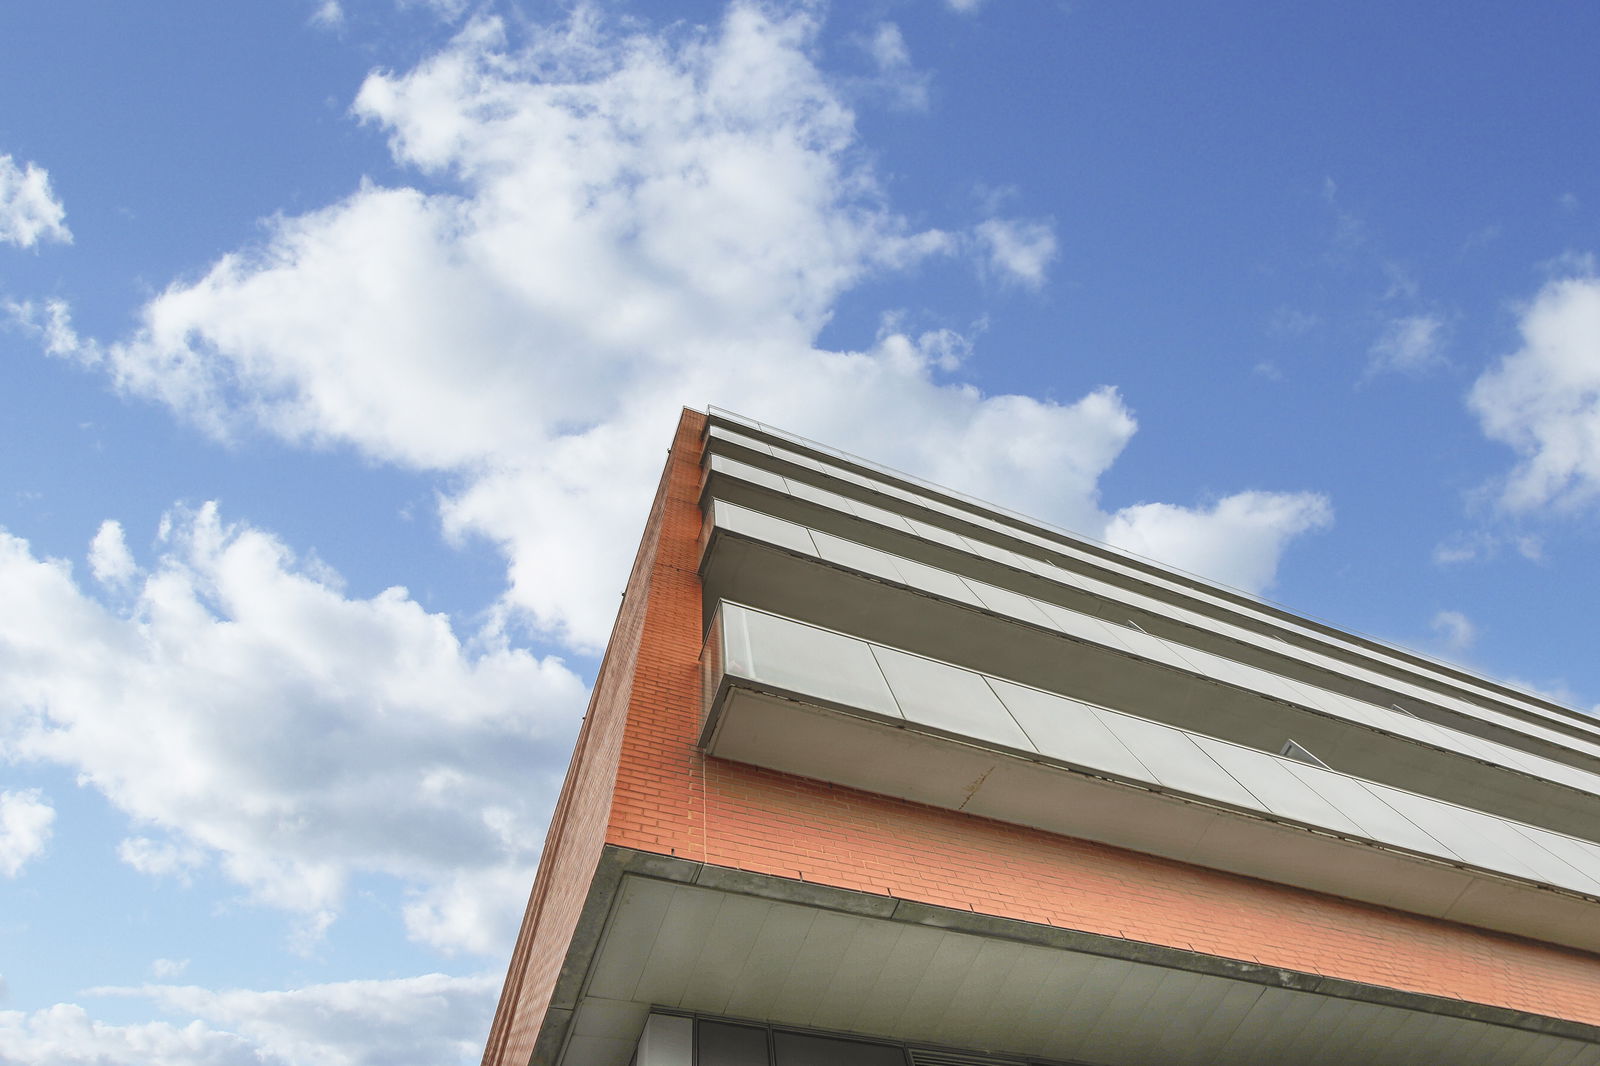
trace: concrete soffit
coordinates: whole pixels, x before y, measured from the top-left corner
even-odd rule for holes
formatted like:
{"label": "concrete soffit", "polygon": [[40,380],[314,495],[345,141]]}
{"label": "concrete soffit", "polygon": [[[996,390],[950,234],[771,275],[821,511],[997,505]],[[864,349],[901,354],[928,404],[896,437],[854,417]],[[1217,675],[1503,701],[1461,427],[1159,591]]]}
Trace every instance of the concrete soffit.
{"label": "concrete soffit", "polygon": [[554,1066],[560,1062],[608,924],[620,900],[624,878],[638,878],[871,919],[952,932],[1172,970],[1264,988],[1289,991],[1507,1028],[1530,1034],[1600,1045],[1600,1027],[1520,1010],[1395,989],[1115,937],[1020,921],[735,869],[606,844],[598,864],[530,1060],[530,1066]]}

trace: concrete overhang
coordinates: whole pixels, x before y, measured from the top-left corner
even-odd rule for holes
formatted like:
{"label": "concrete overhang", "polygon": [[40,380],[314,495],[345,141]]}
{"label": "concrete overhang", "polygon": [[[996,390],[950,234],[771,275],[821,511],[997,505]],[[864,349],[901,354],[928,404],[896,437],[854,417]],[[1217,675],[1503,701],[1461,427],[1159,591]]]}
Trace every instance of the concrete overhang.
{"label": "concrete overhang", "polygon": [[1035,1059],[1113,1066],[1184,1066],[1294,1063],[1298,1066],[1398,1066],[1423,1062],[1470,1066],[1600,1066],[1600,1028],[1525,1012],[1257,965],[1144,943],[987,916],[607,846],[531,1062],[540,1066],[626,1066],[648,1012],[655,1008]]}

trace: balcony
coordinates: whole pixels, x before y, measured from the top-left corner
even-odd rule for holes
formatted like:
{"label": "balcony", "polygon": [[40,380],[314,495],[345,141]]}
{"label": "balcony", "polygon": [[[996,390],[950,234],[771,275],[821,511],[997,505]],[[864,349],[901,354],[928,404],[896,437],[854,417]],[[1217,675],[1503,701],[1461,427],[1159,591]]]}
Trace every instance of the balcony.
{"label": "balcony", "polygon": [[713,619],[702,661],[706,701],[701,743],[710,755],[1358,900],[1600,951],[1600,845],[1017,682],[743,605],[723,603]]}

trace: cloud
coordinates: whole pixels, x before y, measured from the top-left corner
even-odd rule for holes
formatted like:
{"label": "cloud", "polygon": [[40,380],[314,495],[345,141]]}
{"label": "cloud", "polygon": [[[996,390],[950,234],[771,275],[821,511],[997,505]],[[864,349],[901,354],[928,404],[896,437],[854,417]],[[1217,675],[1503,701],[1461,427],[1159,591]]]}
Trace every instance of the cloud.
{"label": "cloud", "polygon": [[[969,344],[946,329],[937,344],[891,330],[860,350],[825,350],[815,344],[842,294],[865,280],[954,254],[1025,285],[1041,284],[1055,245],[1047,223],[994,217],[966,230],[917,229],[891,207],[836,83],[815,62],[815,18],[736,2],[714,31],[679,27],[659,36],[618,34],[589,12],[544,29],[473,20],[450,45],[406,72],[372,74],[356,97],[355,114],[386,135],[397,164],[429,175],[429,190],[368,184],[323,210],[273,219],[262,244],[221,257],[200,279],[175,283],[143,308],[141,327],[120,342],[81,340],[68,352],[106,370],[125,391],[160,401],[221,438],[264,432],[303,446],[350,446],[369,458],[444,476],[439,513],[447,536],[486,539],[506,555],[510,583],[500,609],[581,650],[602,644],[678,407],[712,402],[1099,536],[1111,518],[1099,509],[1097,482],[1132,434],[1133,418],[1113,389],[1065,400],[989,394],[956,377],[951,355]],[[77,336],[50,306],[23,309],[58,350]],[[1259,573],[1270,575],[1286,537],[1262,537]]]}
{"label": "cloud", "polygon": [[459,977],[431,974],[411,978],[338,982],[284,991],[214,990],[173,985],[93,989],[89,995],[147,998],[169,1013],[194,1019],[183,1025],[163,1021],[119,1026],[94,1019],[81,1007],[68,1003],[29,1013],[0,1011],[0,1061],[42,1066],[103,1066],[114,1063],[161,1063],[168,1066],[412,1066],[477,1062],[488,1027],[499,980],[494,974]]}
{"label": "cloud", "polygon": [[1430,625],[1436,635],[1450,651],[1459,653],[1471,647],[1477,636],[1477,628],[1466,615],[1458,611],[1442,610],[1433,615]]}
{"label": "cloud", "polygon": [[1444,322],[1438,317],[1427,313],[1394,318],[1370,349],[1366,376],[1371,377],[1381,373],[1394,372],[1417,376],[1445,362],[1443,354]]}
{"label": "cloud", "polygon": [[152,975],[158,978],[168,978],[180,975],[188,968],[190,960],[186,958],[178,960],[159,958],[153,961],[150,968]]}
{"label": "cloud", "polygon": [[929,76],[924,72],[918,72],[913,67],[909,50],[901,31],[895,23],[885,21],[879,24],[865,44],[866,49],[878,69],[877,86],[888,92],[893,103],[908,110],[925,110],[929,102]]}
{"label": "cloud", "polygon": [[114,520],[105,520],[91,542],[88,557],[91,572],[96,580],[104,584],[119,586],[129,581],[137,571],[137,566],[127,546],[123,529],[120,523]]}
{"label": "cloud", "polygon": [[56,812],[37,789],[15,791],[0,791],[0,876],[16,878],[28,862],[42,854],[51,835]]}
{"label": "cloud", "polygon": [[1478,378],[1467,399],[1485,435],[1514,449],[1520,460],[1500,485],[1499,503],[1508,511],[1525,512],[1543,508],[1569,510],[1592,504],[1600,490],[1600,277],[1572,276],[1550,280],[1520,315],[1521,347]]}
{"label": "cloud", "polygon": [[[276,537],[243,524],[227,524],[210,503],[196,511],[175,510],[165,522],[158,556],[112,610],[78,587],[65,562],[37,558],[23,540],[0,533],[0,755],[69,766],[146,829],[118,849],[125,862],[149,875],[178,876],[212,860],[256,900],[297,913],[312,936],[337,914],[346,882],[355,874],[388,874],[430,900],[437,917],[415,933],[440,949],[499,952],[514,929],[583,696],[581,681],[559,662],[509,648],[491,631],[463,643],[444,616],[428,614],[399,587],[366,599],[345,598],[322,566],[302,565]],[[462,883],[478,892],[461,900]]]}
{"label": "cloud", "polygon": [[161,1063],[165,1066],[289,1066],[281,1059],[259,1056],[245,1038],[195,1022],[181,1027],[161,1021],[118,1026],[92,1019],[84,1009],[74,1004],[59,1004],[35,1012],[0,1011],[0,1061],[35,1066],[104,1066],[138,1062]]}
{"label": "cloud", "polygon": [[1051,223],[1040,220],[988,219],[975,228],[976,239],[984,254],[986,266],[1001,278],[1035,289],[1043,284],[1048,266],[1055,259],[1057,248]]}
{"label": "cloud", "polygon": [[72,235],[65,225],[65,209],[51,189],[48,172],[30,161],[20,168],[10,154],[0,154],[0,242],[8,242],[23,248],[30,248],[42,241],[72,242]]}
{"label": "cloud", "polygon": [[975,14],[984,4],[987,0],[946,0],[946,6],[951,10],[963,14]]}
{"label": "cloud", "polygon": [[1266,332],[1271,336],[1290,339],[1304,337],[1323,326],[1323,318],[1316,313],[1287,305],[1280,305],[1269,315],[1266,325]]}
{"label": "cloud", "polygon": [[309,21],[313,25],[323,29],[336,30],[342,27],[345,23],[346,15],[340,0],[320,0]]}
{"label": "cloud", "polygon": [[1258,592],[1270,587],[1277,560],[1289,540],[1304,532],[1327,527],[1332,521],[1332,506],[1325,496],[1312,493],[1243,492],[1223,498],[1204,510],[1159,503],[1141,504],[1121,510],[1108,525],[1104,539],[1113,546],[1199,574],[1245,591]]}
{"label": "cloud", "polygon": [[[680,404],[727,406],[1249,590],[1267,588],[1291,539],[1328,521],[1328,501],[1308,493],[1244,492],[1199,509],[1154,502],[1108,513],[1098,485],[1138,428],[1131,408],[1111,385],[1063,400],[987,393],[959,377],[975,360],[970,337],[946,328],[911,334],[895,318],[857,351],[817,346],[842,294],[869,279],[959,255],[1023,281],[1041,281],[1055,243],[1045,224],[992,217],[976,227],[916,228],[890,205],[836,85],[815,62],[813,17],[735,3],[720,28],[619,36],[586,12],[545,30],[478,20],[413,70],[369,76],[354,108],[428,188],[367,184],[320,210],[272,219],[260,244],[222,256],[201,277],[176,282],[146,304],[131,335],[111,342],[79,336],[60,301],[9,306],[53,354],[78,360],[224,439],[263,434],[303,447],[348,447],[366,459],[437,475],[444,534],[492,542],[506,557],[507,587],[483,633],[462,634],[397,588],[358,599],[267,531],[224,521],[215,505],[173,511],[142,567],[119,522],[101,524],[88,553],[93,586],[15,537],[0,534],[0,755],[63,764],[105,795],[136,824],[117,854],[147,876],[183,878],[212,864],[257,901],[293,912],[308,939],[334,921],[352,877],[382,875],[403,884],[408,935],[440,949],[502,954],[516,925],[584,693],[562,663],[508,646],[509,622],[529,622],[572,649],[603,643]],[[202,1030],[193,1039],[220,1056],[237,1050],[227,1032]],[[149,1040],[187,1041],[189,1030],[161,1030]]]}

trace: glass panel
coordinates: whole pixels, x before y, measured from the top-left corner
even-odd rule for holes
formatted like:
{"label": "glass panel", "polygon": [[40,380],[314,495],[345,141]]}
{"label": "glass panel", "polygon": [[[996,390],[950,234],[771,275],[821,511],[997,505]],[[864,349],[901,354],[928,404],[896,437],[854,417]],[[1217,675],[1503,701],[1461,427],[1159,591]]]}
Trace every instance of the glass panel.
{"label": "glass panel", "polygon": [[1267,671],[1251,667],[1219,655],[1185,645],[1181,655],[1198,670],[1217,681],[1250,691],[1274,697],[1285,702],[1296,703],[1299,693]]}
{"label": "glass panel", "polygon": [[719,608],[713,614],[700,657],[702,722],[707,718],[724,674],[723,660],[724,638],[723,612]]}
{"label": "glass panel", "polygon": [[908,559],[896,556],[895,565],[910,585],[921,590],[975,607],[983,607],[982,603],[959,577],[949,572]]}
{"label": "glass panel", "polygon": [[742,534],[815,558],[818,553],[806,528],[800,525],[717,499],[714,503],[714,520],[719,527]]}
{"label": "glass panel", "polygon": [[1064,580],[1062,576],[1065,572],[1055,565],[1040,559],[1018,552],[1017,557],[1024,568],[1033,573],[1049,580],[1060,582]]}
{"label": "glass panel", "polygon": [[906,519],[915,533],[927,540],[965,551],[968,550],[964,539],[957,534],[936,526],[914,519]]}
{"label": "glass panel", "polygon": [[1476,866],[1534,880],[1544,880],[1538,870],[1518,852],[1529,853],[1523,839],[1508,831],[1499,819],[1380,784],[1367,782],[1367,788],[1466,862]]}
{"label": "glass panel", "polygon": [[965,669],[891,649],[874,646],[873,650],[905,719],[961,735],[1032,752],[1034,747],[981,675]]}
{"label": "glass panel", "polygon": [[1458,857],[1447,847],[1418,827],[1364,786],[1361,781],[1338,772],[1284,759],[1281,766],[1300,779],[1362,829],[1362,835],[1370,840],[1445,858]]}
{"label": "glass panel", "polygon": [[1252,809],[1262,809],[1261,802],[1207,755],[1185,731],[1112,711],[1104,711],[1101,715],[1108,727],[1150,771],[1156,782],[1166,787]]}
{"label": "glass panel", "polygon": [[1050,629],[1056,628],[1031,598],[968,578],[963,578],[965,582],[991,611]]}
{"label": "glass panel", "polygon": [[904,532],[910,532],[910,526],[901,516],[888,510],[857,500],[850,500],[850,509],[858,516],[869,521]]}
{"label": "glass panel", "polygon": [[756,611],[746,610],[744,620],[752,651],[753,669],[748,676],[753,680],[836,703],[899,718],[900,713],[867,642]]}
{"label": "glass panel", "polygon": [[765,454],[773,454],[773,449],[765,442],[735,432],[720,426],[711,426],[709,432],[711,436],[725,440]]}
{"label": "glass panel", "polygon": [[[755,676],[755,663],[747,624],[752,612],[741,606],[724,602],[718,607],[717,618],[720,622],[722,636],[720,672],[750,679]],[[720,685],[720,676],[710,680]]]}
{"label": "glass panel", "polygon": [[1155,782],[1150,772],[1106,726],[1096,709],[1071,699],[991,677],[989,683],[1042,755],[1088,769],[1145,782]]}
{"label": "glass panel", "polygon": [[1281,765],[1281,759],[1268,753],[1202,736],[1194,736],[1194,741],[1216,762],[1242,784],[1272,813],[1284,818],[1347,835],[1363,836],[1362,829]]}
{"label": "glass panel", "polygon": [[1119,623],[1107,621],[1107,627],[1116,639],[1136,656],[1192,674],[1199,673],[1171,643],[1160,638]]}
{"label": "glass panel", "polygon": [[905,1051],[899,1046],[866,1043],[814,1035],[777,1031],[773,1035],[776,1066],[906,1066]]}
{"label": "glass panel", "polygon": [[1573,877],[1559,883],[1591,895],[1600,896],[1600,848],[1591,843],[1531,826],[1516,824],[1511,827],[1563,862],[1574,871]]}
{"label": "glass panel", "polygon": [[787,486],[783,478],[778,475],[720,455],[713,455],[710,465],[713,470],[787,494]]}
{"label": "glass panel", "polygon": [[896,558],[889,553],[819,531],[812,531],[812,537],[817,546],[821,558],[839,565],[901,584],[906,582],[896,564]]}
{"label": "glass panel", "polygon": [[827,490],[819,488],[798,480],[789,481],[791,496],[834,510],[850,513],[847,498]]}
{"label": "glass panel", "polygon": [[769,1066],[767,1029],[707,1021],[697,1021],[696,1026],[696,1066]]}
{"label": "glass panel", "polygon": [[1121,638],[1120,627],[1114,627],[1100,619],[1042,600],[1032,601],[1050,621],[1053,627],[1066,635],[1121,651],[1129,651],[1129,644]]}
{"label": "glass panel", "polygon": [[1016,569],[1026,569],[1025,565],[1017,554],[1005,548],[997,546],[975,538],[967,537],[966,541],[973,553],[977,555]]}

